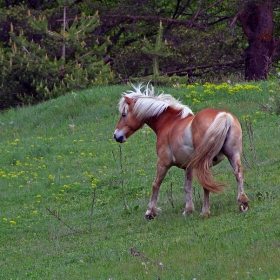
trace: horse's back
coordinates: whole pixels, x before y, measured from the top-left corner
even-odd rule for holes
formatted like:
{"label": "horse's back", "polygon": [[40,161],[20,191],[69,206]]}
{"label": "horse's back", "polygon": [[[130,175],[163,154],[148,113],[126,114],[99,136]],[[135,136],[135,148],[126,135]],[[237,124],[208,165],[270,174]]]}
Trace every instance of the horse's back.
{"label": "horse's back", "polygon": [[220,117],[225,116],[228,118],[232,119],[232,125],[236,128],[234,129],[240,130],[241,128],[240,124],[237,118],[231,113],[225,110],[220,110],[213,108],[205,108],[197,113],[194,118],[192,122],[192,133],[194,138],[197,139],[202,139],[204,136],[206,132],[213,123],[219,114]]}
{"label": "horse's back", "polygon": [[197,113],[195,116],[194,120],[194,124],[199,124],[199,125],[202,130],[203,128],[207,129],[213,122],[219,113],[226,112],[224,113],[229,113],[228,111],[215,109],[216,108],[205,108]]}

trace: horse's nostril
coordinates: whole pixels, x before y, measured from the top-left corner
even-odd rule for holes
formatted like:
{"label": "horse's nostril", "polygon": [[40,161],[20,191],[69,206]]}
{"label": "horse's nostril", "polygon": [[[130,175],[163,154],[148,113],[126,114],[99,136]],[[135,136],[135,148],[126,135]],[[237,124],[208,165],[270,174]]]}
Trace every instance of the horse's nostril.
{"label": "horse's nostril", "polygon": [[114,135],[114,139],[118,142],[123,143],[124,141],[124,137],[123,136],[119,136],[119,138],[115,133]]}

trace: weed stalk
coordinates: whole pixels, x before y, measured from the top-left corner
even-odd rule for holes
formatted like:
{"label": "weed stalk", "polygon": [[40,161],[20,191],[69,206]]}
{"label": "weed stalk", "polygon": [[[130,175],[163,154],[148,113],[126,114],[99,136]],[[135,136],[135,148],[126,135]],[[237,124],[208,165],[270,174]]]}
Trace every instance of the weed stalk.
{"label": "weed stalk", "polygon": [[[119,145],[119,162],[120,166],[119,171],[119,176],[120,174],[122,178],[125,172],[123,166],[123,157],[121,145]],[[124,207],[125,210],[129,210],[129,206],[127,204],[125,197],[125,190],[124,185],[124,181],[123,179],[119,182],[121,183],[122,195],[122,199]],[[112,151],[113,157],[115,162],[117,162],[114,152],[115,151]]]}
{"label": "weed stalk", "polygon": [[173,192],[173,186],[171,181],[170,186],[170,188],[167,194],[168,195],[168,199],[173,209],[174,209],[174,205]]}
{"label": "weed stalk", "polygon": [[59,221],[69,229],[72,231],[70,233],[58,236],[52,237],[52,239],[58,239],[62,237],[68,236],[74,234],[82,234],[86,232],[87,231],[79,231],[75,229],[70,226],[60,217],[59,216],[56,212],[57,211],[53,211],[48,208],[46,208],[47,211]]}
{"label": "weed stalk", "polygon": [[[251,118],[249,117],[247,117],[244,119],[245,123],[245,127],[249,140],[250,151],[251,151],[256,165],[258,165],[258,159],[254,143],[254,132]],[[250,169],[251,167],[246,156],[245,152],[243,150],[243,156],[246,164]]]}
{"label": "weed stalk", "polygon": [[96,188],[93,189],[92,198],[91,206],[90,217],[89,232],[92,232],[93,216],[93,208],[95,200],[96,194]]}

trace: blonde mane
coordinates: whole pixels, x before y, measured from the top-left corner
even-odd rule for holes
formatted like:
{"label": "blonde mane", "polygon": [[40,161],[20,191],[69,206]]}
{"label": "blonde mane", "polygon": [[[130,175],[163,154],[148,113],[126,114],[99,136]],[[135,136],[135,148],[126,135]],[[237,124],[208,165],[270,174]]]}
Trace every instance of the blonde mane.
{"label": "blonde mane", "polygon": [[134,91],[130,91],[124,92],[122,97],[119,103],[119,113],[128,112],[128,105],[125,100],[124,95],[136,101],[133,111],[133,113],[139,121],[140,120],[147,119],[151,117],[160,115],[164,111],[169,107],[174,109],[180,111],[181,117],[182,119],[189,115],[193,115],[192,110],[188,106],[184,105],[178,100],[171,95],[162,93],[162,94],[155,96],[154,93],[154,87],[147,84],[143,91],[141,91],[144,85],[140,84],[137,87],[133,85]]}

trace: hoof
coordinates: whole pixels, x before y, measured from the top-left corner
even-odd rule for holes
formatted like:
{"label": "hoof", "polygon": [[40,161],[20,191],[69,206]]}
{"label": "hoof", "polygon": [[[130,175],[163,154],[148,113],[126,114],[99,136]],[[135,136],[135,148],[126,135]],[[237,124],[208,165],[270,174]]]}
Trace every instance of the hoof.
{"label": "hoof", "polygon": [[249,200],[245,193],[243,192],[239,195],[238,199],[238,203],[240,212],[244,213],[245,212],[249,209]]}
{"label": "hoof", "polygon": [[158,212],[162,210],[161,209],[156,207],[151,208],[153,209],[148,209],[145,214],[146,218],[146,219],[151,220],[155,218],[156,217]]}
{"label": "hoof", "polygon": [[181,214],[184,216],[187,216],[194,213],[194,210],[192,209],[193,210],[189,209],[187,210],[183,210],[185,211]]}
{"label": "hoof", "polygon": [[153,220],[154,219],[156,215],[145,215],[146,219],[149,220]]}
{"label": "hoof", "polygon": [[208,211],[202,212],[200,213],[200,217],[203,218],[208,218],[212,215],[211,214],[210,210],[206,210]]}
{"label": "hoof", "polygon": [[239,204],[239,208],[240,212],[244,213],[245,212],[249,209],[249,205],[248,202],[243,202]]}

